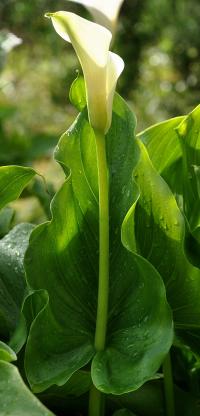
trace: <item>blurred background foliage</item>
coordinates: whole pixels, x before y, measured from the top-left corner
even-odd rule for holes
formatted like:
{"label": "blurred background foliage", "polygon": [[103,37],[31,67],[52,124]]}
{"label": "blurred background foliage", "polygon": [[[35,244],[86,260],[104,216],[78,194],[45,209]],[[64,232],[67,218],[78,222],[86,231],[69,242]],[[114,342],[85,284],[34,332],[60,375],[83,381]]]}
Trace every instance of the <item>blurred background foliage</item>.
{"label": "blurred background foliage", "polygon": [[[53,149],[62,133],[67,129],[74,119],[76,111],[70,104],[68,96],[70,86],[76,75],[76,70],[80,68],[71,46],[58,37],[49,21],[43,17],[46,11],[69,10],[90,18],[84,8],[66,0],[0,0],[0,164],[16,164],[33,165],[47,180],[48,194],[40,180],[36,180],[22,196],[23,204],[18,207],[19,201],[14,204],[16,222],[24,220],[39,222],[49,217],[48,203],[63,177],[60,169],[52,160]],[[152,124],[174,116],[185,114],[200,102],[200,39],[199,34],[200,12],[200,0],[125,0],[121,10],[114,47],[114,51],[122,56],[126,65],[118,85],[118,90],[128,101],[138,117],[138,131]],[[13,217],[9,211],[8,218],[13,221]]]}

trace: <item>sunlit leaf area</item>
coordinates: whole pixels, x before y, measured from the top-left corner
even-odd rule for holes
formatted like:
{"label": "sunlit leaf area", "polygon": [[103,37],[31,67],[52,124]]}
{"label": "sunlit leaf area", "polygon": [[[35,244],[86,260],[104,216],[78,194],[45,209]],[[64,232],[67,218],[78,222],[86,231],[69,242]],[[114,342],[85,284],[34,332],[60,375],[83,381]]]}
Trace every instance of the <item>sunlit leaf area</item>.
{"label": "sunlit leaf area", "polygon": [[0,0],[0,416],[200,416],[200,1],[193,0]]}

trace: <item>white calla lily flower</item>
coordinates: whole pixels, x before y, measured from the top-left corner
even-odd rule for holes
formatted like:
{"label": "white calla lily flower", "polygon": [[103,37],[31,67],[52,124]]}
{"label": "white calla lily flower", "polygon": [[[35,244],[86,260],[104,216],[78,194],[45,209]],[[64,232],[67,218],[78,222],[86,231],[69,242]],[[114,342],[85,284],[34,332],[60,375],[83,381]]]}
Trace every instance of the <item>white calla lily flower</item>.
{"label": "white calla lily flower", "polygon": [[93,17],[96,22],[104,26],[108,29],[114,34],[116,29],[116,25],[120,9],[124,0],[69,0],[75,3],[78,3],[86,7],[89,11]]}
{"label": "white calla lily flower", "polygon": [[103,133],[107,132],[110,126],[112,117],[112,106],[114,93],[117,81],[124,67],[124,62],[119,56],[109,51],[109,48],[112,36],[110,32],[106,28],[82,18],[74,13],[61,11],[59,12],[46,14],[46,16],[51,18],[54,27],[57,33],[65,40],[72,43],[81,64],[83,70],[86,86],[88,112],[90,123],[94,129]]}

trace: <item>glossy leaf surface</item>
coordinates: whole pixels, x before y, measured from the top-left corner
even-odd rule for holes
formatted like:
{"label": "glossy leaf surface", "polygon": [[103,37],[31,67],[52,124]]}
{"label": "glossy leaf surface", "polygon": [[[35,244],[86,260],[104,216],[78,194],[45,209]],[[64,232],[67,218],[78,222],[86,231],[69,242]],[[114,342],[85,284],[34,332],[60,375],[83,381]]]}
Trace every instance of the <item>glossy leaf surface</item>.
{"label": "glossy leaf surface", "polygon": [[155,168],[158,172],[164,176],[165,171],[179,159],[182,155],[181,147],[177,136],[176,129],[184,119],[184,116],[170,119],[161,123],[154,125],[148,128],[137,136],[145,145],[147,147],[150,158]]}
{"label": "glossy leaf surface", "polygon": [[[4,238],[0,240],[0,335],[1,339],[8,341],[15,331],[20,319],[20,313],[26,290],[23,262],[24,258],[24,254],[27,247],[30,234],[33,229],[33,225],[29,224],[19,224],[4,237]],[[15,344],[16,348],[19,341]]]}
{"label": "glossy leaf surface", "polygon": [[44,395],[48,397],[52,396],[53,397],[57,397],[64,398],[64,400],[67,396],[71,396],[78,397],[89,391],[90,388],[92,384],[91,376],[89,371],[80,370],[73,374],[73,375],[64,386],[54,386],[45,391],[43,394],[44,397]]}
{"label": "glossy leaf surface", "polygon": [[1,341],[0,342],[0,360],[10,362],[15,361],[17,358],[15,352],[6,344]]}
{"label": "glossy leaf surface", "polygon": [[185,224],[184,218],[171,191],[166,183],[159,175],[154,168],[144,147],[140,141],[141,153],[141,158],[134,172],[134,176],[140,190],[140,196],[136,210],[135,215],[131,214],[127,216],[124,226],[124,238],[131,249],[131,244],[128,239],[129,227],[130,222],[135,224],[136,244],[137,251],[150,261],[160,273],[165,283],[168,300],[172,308],[176,328],[180,330],[184,330],[181,335],[189,345],[198,349],[199,341],[200,315],[200,304],[199,300],[200,286],[200,270],[192,265],[188,260],[184,252]]}
{"label": "glossy leaf surface", "polygon": [[14,365],[7,363],[3,361],[0,361],[0,375],[1,373],[0,382],[0,412],[1,416],[6,416],[10,415],[15,416],[53,416],[52,412],[48,411],[30,391],[24,383],[17,369]]}
{"label": "glossy leaf surface", "polygon": [[182,152],[181,145],[178,139],[176,129],[184,119],[184,117],[176,117],[152,126],[148,128],[137,136],[145,145],[148,151],[150,159],[158,173],[163,177],[170,187],[176,198],[181,208],[183,204],[182,197],[183,182],[182,179]]}
{"label": "glossy leaf surface", "polygon": [[132,180],[132,170],[138,158],[138,150],[134,137],[135,119],[123,100],[118,97],[115,100],[112,126],[107,136],[107,153],[110,176],[110,295],[106,351],[96,354],[93,348],[96,316],[98,273],[98,185],[95,140],[94,133],[88,123],[85,110],[81,113],[69,131],[61,139],[55,154],[68,177],[52,203],[52,221],[37,227],[32,233],[29,248],[26,255],[26,269],[29,283],[35,289],[46,289],[49,297],[31,327],[26,353],[26,369],[28,378],[34,390],[39,392],[55,383],[61,385],[65,383],[73,373],[93,359],[92,364],[92,379],[97,388],[107,393],[118,394],[136,389],[156,372],[172,342],[172,329],[171,314],[165,298],[165,291],[160,277],[151,264],[141,257],[128,251],[121,243],[121,225],[126,214],[138,197],[138,190]]}
{"label": "glossy leaf surface", "polygon": [[199,226],[200,220],[200,216],[199,212],[200,204],[199,199],[200,201],[199,176],[198,171],[200,167],[200,105],[192,111],[188,116],[186,116],[176,129],[176,131],[180,144],[182,151],[182,162],[183,182],[184,184],[183,189],[184,211],[189,221],[191,229],[193,230]]}
{"label": "glossy leaf surface", "polygon": [[200,106],[197,106],[188,116],[175,118],[151,127],[138,135],[138,138],[141,139],[147,148],[151,160],[154,166],[167,182],[176,196],[180,206],[187,218],[192,232],[196,231],[194,236],[198,237],[198,229],[200,221],[200,205],[199,201],[200,197],[200,178],[199,174],[200,166]]}
{"label": "glossy leaf surface", "polygon": [[198,106],[187,116],[177,128],[176,130],[182,150],[182,162],[181,167],[177,173],[177,181],[179,181],[179,176],[182,176],[182,187],[183,209],[188,221],[188,227],[185,246],[187,254],[190,260],[195,266],[200,267],[200,106]]}

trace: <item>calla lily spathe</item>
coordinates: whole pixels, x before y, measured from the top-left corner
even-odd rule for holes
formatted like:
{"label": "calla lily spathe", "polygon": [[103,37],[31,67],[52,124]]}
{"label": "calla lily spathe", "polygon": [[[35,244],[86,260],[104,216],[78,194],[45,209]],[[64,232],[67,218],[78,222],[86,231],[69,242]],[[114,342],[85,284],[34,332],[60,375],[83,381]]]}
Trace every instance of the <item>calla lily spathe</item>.
{"label": "calla lily spathe", "polygon": [[111,123],[113,98],[117,81],[124,67],[124,62],[119,56],[109,51],[109,48],[112,36],[110,31],[99,25],[82,18],[73,13],[61,11],[54,13],[48,13],[46,16],[51,18],[54,27],[57,33],[65,40],[72,43],[81,64],[83,70],[86,86],[88,112],[90,123],[94,129],[104,134],[108,131]]}
{"label": "calla lily spathe", "polygon": [[81,4],[87,8],[93,17],[96,22],[104,26],[108,29],[114,34],[116,29],[116,25],[120,9],[122,4],[124,0],[69,0],[80,4]]}

